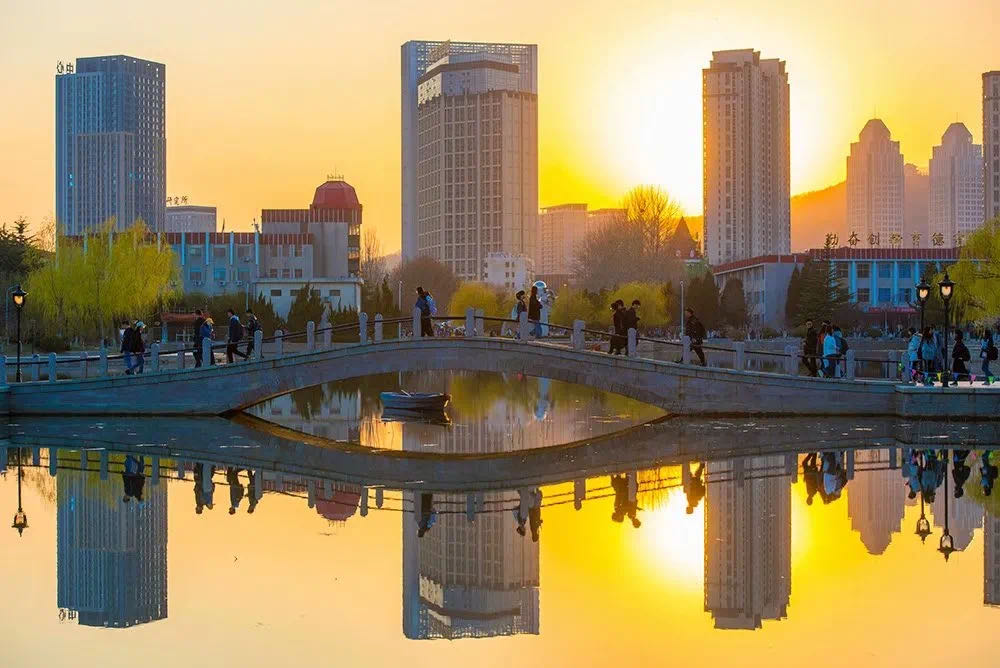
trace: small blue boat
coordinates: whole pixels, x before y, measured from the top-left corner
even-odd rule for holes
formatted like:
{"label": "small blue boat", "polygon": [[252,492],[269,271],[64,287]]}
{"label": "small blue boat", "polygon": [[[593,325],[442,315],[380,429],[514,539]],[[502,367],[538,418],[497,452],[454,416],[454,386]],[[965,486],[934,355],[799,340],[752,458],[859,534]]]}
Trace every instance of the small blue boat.
{"label": "small blue boat", "polygon": [[380,396],[383,406],[387,409],[414,411],[442,412],[451,399],[450,395],[441,393],[412,393],[401,391],[399,392],[382,392]]}

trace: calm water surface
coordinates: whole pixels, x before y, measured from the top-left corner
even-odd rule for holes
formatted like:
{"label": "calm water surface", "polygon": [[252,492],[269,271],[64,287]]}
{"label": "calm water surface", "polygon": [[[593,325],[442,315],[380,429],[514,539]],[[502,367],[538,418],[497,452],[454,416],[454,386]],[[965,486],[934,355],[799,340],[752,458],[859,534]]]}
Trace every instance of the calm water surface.
{"label": "calm water surface", "polygon": [[[67,427],[65,444],[28,425],[11,437],[21,449],[1,447],[0,505],[9,519],[17,508],[17,461],[22,462],[22,504],[30,523],[21,537],[12,527],[0,530],[1,624],[8,630],[0,654],[2,666],[274,666],[304,662],[353,666],[668,665],[999,665],[994,635],[1000,621],[1000,525],[998,497],[984,495],[1000,452],[983,466],[993,433],[988,427],[816,423],[816,442],[805,439],[784,451],[764,451],[760,443],[798,437],[802,424],[748,420],[698,425],[733,453],[641,470],[581,461],[579,473],[556,483],[438,493],[419,480],[387,489],[322,473],[307,475],[282,464],[258,441],[237,430],[183,445],[186,455],[152,461],[154,447],[169,446],[174,437],[146,433],[135,423]],[[661,416],[658,410],[615,396],[537,379],[452,374],[414,378],[380,377],[352,385],[338,384],[275,399],[252,413],[309,434],[407,453],[501,453],[604,437],[606,447],[639,447],[614,432]],[[400,386],[441,390],[454,394],[449,425],[382,422],[377,392]],[[142,502],[123,502],[125,455],[143,457]],[[938,548],[946,527],[955,549],[947,561]],[[955,446],[973,449],[960,465],[951,463]],[[681,446],[661,443],[665,462]],[[916,532],[923,516],[929,532],[924,543]],[[813,471],[807,452],[822,448]],[[742,444],[758,448],[753,454],[734,454]],[[331,446],[308,442],[301,453]],[[526,477],[538,460],[525,458]],[[245,456],[246,466],[225,467]]]}

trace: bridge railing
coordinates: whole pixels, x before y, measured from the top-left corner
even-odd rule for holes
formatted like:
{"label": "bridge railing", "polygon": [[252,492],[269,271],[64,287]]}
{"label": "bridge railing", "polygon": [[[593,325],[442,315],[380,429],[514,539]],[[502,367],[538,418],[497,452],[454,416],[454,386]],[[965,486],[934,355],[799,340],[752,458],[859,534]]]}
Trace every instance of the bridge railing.
{"label": "bridge railing", "polygon": [[[737,341],[730,347],[693,342],[688,335],[676,340],[639,335],[633,328],[624,336],[605,330],[589,328],[580,319],[569,325],[531,321],[524,312],[517,319],[487,316],[482,309],[469,308],[464,315],[431,315],[429,320],[443,325],[437,334],[513,338],[520,341],[541,340],[548,345],[594,351],[600,350],[635,357],[685,364],[698,364],[739,370],[764,371],[794,376],[813,373],[816,367],[827,367],[828,374],[847,379],[862,378],[909,382],[920,378],[912,373],[907,356],[890,350],[887,359],[858,357],[852,349],[832,360],[803,352],[798,345],[786,345],[783,350],[748,349],[745,342]],[[426,318],[416,308],[411,316],[384,318],[380,313],[371,318],[365,313],[358,313],[358,321],[333,325],[309,322],[304,330],[292,332],[277,331],[265,338],[259,330],[253,337],[252,355],[246,356],[247,340],[239,342],[233,351],[227,342],[203,340],[200,346],[169,348],[156,341],[143,353],[109,353],[103,345],[97,354],[83,352],[76,356],[51,353],[46,357],[21,358],[22,380],[52,382],[67,379],[124,375],[142,359],[144,372],[184,369],[191,365],[209,367],[221,363],[218,353],[233,353],[234,363],[245,359],[260,360],[266,344],[268,358],[327,349],[345,337],[364,344],[384,342],[386,328],[395,328],[399,338],[422,338]],[[15,360],[0,356],[0,381],[6,382],[16,364]],[[535,336],[539,327],[544,336]],[[447,323],[463,323],[453,328]]]}

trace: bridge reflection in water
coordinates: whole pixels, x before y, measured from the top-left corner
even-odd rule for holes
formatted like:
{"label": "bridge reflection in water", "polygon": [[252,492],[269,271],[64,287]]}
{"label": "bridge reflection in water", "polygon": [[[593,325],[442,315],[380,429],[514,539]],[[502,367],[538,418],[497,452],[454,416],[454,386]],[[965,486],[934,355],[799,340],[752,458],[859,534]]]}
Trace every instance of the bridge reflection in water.
{"label": "bridge reflection in water", "polygon": [[[995,448],[996,425],[917,423],[896,423],[875,432],[848,430],[848,424],[828,424],[828,434],[844,430],[836,444],[830,435],[820,451],[766,450],[751,434],[765,434],[764,441],[789,430],[789,424],[758,421],[738,438],[742,444],[695,458],[684,447],[684,434],[705,434],[720,427],[718,421],[662,427],[658,446],[629,430],[606,438],[621,442],[598,462],[566,453],[561,465],[543,451],[493,454],[493,462],[516,458],[524,475],[471,483],[451,478],[445,456],[421,457],[407,451],[420,447],[420,426],[404,425],[404,451],[395,455],[401,471],[414,462],[416,472],[438,471],[437,476],[401,477],[389,488],[358,475],[339,474],[336,466],[348,459],[373,460],[389,456],[322,441],[289,441],[285,432],[261,431],[221,420],[198,424],[202,445],[177,446],[175,437],[162,438],[162,424],[101,422],[100,437],[83,438],[73,423],[53,424],[23,424],[0,450],[0,466],[7,474],[5,484],[21,484],[16,465],[51,473],[56,486],[57,606],[83,625],[125,627],[167,617],[167,490],[189,494],[215,509],[216,521],[228,505],[235,512],[253,512],[275,494],[300,498],[303,506],[335,522],[362,522],[371,511],[399,512],[402,525],[402,631],[407,638],[458,638],[541,632],[539,544],[545,540],[547,516],[555,506],[600,504],[608,515],[633,502],[640,520],[664,490],[683,489],[690,506],[704,505],[704,607],[718,629],[753,629],[788,616],[791,593],[791,493],[793,483],[805,484],[813,503],[841,505],[869,553],[882,554],[893,540],[919,540],[901,525],[910,485],[918,485],[911,503],[923,499],[934,526],[932,543],[949,530],[956,550],[967,549],[976,530],[982,531],[984,550],[984,604],[1000,605],[1000,519],[984,511],[982,492],[996,475],[995,464],[983,458]],[[122,502],[127,457],[142,458],[143,500]],[[974,450],[965,457],[971,474],[957,487],[955,446]],[[522,506],[538,489],[540,526]],[[539,533],[539,543],[516,531],[522,516]],[[619,488],[610,478],[619,473],[629,484]],[[294,460],[314,462],[308,472]],[[431,508],[437,521],[422,522]],[[922,473],[937,470],[928,483]],[[234,435],[242,447],[231,448]]]}

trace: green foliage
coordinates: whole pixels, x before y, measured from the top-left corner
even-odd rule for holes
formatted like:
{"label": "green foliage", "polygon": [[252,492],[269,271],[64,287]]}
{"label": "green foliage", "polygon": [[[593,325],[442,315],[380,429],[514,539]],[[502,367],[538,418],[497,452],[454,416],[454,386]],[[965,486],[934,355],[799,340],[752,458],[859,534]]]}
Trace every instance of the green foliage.
{"label": "green foliage", "polygon": [[32,341],[34,348],[42,352],[49,353],[49,352],[62,353],[70,350],[70,340],[57,335],[49,334],[44,334],[40,332],[36,332],[36,334]]}
{"label": "green foliage", "polygon": [[786,304],[786,321],[790,324],[801,324],[810,319],[817,323],[826,318],[843,327],[850,327],[858,321],[859,315],[856,308],[851,303],[847,289],[836,276],[832,263],[811,260],[804,263],[799,278],[798,293],[796,302]]}
{"label": "green foliage", "polygon": [[309,321],[313,322],[319,327],[327,308],[321,298],[318,290],[313,290],[310,283],[306,282],[298,291],[290,307],[286,320],[289,332],[304,332]]}
{"label": "green foliage", "polygon": [[718,289],[715,283],[714,277],[710,271],[705,272],[691,279],[685,290],[685,308],[692,308],[707,330],[716,329],[722,324],[720,306],[720,298]]}
{"label": "green foliage", "polygon": [[774,339],[779,337],[781,333],[770,327],[766,326],[761,328],[760,333],[760,339]]}
{"label": "green foliage", "polygon": [[600,294],[594,295],[582,290],[569,289],[560,293],[554,304],[549,318],[552,323],[569,326],[576,320],[582,320],[588,325],[606,325],[608,316],[601,308],[594,303],[594,297],[599,298],[603,307],[603,299]]}
{"label": "green foliage", "polygon": [[[474,282],[463,282],[453,294],[446,310],[441,310],[439,315],[450,315],[463,316],[468,308],[483,309],[486,317],[504,318],[508,317],[513,307],[514,299],[512,295],[508,296],[503,290],[484,283]],[[445,305],[439,303],[439,311]]]}
{"label": "green foliage", "polygon": [[743,287],[742,280],[734,278],[726,281],[720,300],[720,307],[724,322],[737,328],[745,326],[747,322],[747,307]]}
{"label": "green foliage", "polygon": [[662,327],[668,325],[672,320],[671,315],[668,310],[668,304],[664,286],[656,284],[635,282],[623,285],[606,296],[603,311],[606,323],[610,317],[610,306],[614,301],[621,299],[628,309],[634,299],[639,299],[641,303],[640,311],[641,327]]}

